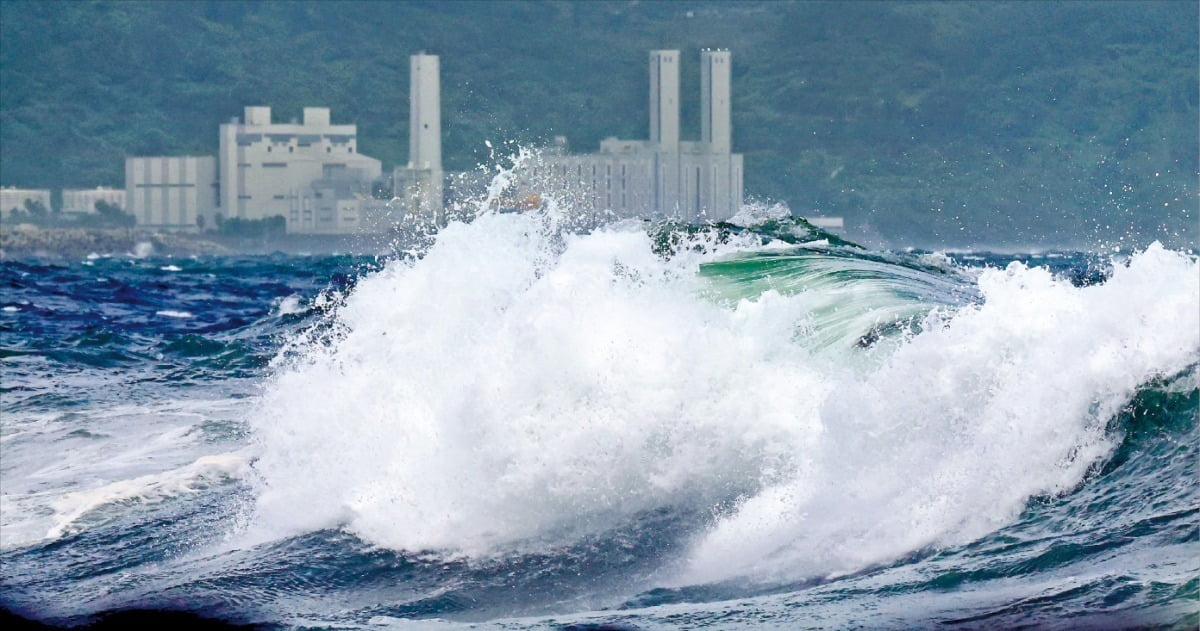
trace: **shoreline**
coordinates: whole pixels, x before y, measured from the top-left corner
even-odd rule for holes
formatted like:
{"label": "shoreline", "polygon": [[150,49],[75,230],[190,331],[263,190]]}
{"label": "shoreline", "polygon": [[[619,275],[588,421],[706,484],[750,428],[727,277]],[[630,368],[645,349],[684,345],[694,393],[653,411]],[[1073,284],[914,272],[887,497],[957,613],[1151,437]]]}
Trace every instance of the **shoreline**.
{"label": "shoreline", "polygon": [[83,259],[91,255],[113,256],[126,255],[138,257],[156,256],[175,257],[265,254],[276,252],[307,254],[386,254],[396,251],[397,236],[382,234],[345,235],[279,235],[263,238],[232,237],[215,234],[172,233],[132,229],[69,228],[40,228],[26,224],[14,225],[2,224],[0,228],[0,259],[5,261],[31,258],[64,260]]}

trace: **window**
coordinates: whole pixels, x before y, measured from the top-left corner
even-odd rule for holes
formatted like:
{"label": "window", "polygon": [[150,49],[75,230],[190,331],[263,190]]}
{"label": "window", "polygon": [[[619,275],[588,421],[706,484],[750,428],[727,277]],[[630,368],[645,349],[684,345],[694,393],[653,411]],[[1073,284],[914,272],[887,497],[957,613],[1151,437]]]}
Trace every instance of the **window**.
{"label": "window", "polygon": [[331,147],[326,147],[326,149],[327,153],[331,153]]}
{"label": "window", "polygon": [[352,147],[348,147],[348,152],[350,153],[354,153],[354,147],[350,146]]}

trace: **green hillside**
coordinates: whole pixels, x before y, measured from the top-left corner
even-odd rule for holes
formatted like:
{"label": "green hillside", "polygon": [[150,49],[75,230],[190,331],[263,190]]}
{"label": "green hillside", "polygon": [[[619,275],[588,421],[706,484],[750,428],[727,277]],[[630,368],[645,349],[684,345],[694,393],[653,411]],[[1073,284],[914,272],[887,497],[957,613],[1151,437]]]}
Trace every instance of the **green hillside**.
{"label": "green hillside", "polygon": [[1197,242],[1200,97],[1197,30],[1200,14],[1195,2],[936,3],[658,2],[20,2],[0,1],[0,185],[56,188],[122,184],[124,155],[215,154],[218,125],[252,104],[271,105],[278,121],[300,115],[303,106],[331,106],[334,121],[359,124],[359,149],[392,167],[406,159],[408,54],[421,50],[441,55],[445,167],[469,169],[488,157],[484,140],[537,142],[562,133],[576,151],[592,151],[604,136],[646,137],[647,51],[657,47],[683,50],[684,138],[698,136],[699,48],[730,48],[734,56],[734,146],[746,156],[746,190],[758,198],[786,201],[795,211],[844,215],[851,235],[917,245],[1090,245],[1127,235],[1138,244],[1157,237],[1178,246]]}

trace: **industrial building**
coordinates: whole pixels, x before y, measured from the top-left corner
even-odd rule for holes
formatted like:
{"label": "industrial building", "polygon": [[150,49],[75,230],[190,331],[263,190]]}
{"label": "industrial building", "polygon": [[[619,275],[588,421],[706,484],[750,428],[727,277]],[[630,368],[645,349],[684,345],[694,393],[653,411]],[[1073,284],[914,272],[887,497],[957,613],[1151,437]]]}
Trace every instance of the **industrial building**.
{"label": "industrial building", "polygon": [[212,223],[218,188],[216,161],[212,156],[160,156],[156,157],[126,157],[125,168],[126,187],[125,196],[125,210],[134,216],[139,226],[172,231],[197,231]]}
{"label": "industrial building", "polygon": [[305,107],[302,119],[284,123],[273,122],[270,106],[245,106],[243,116],[219,126],[219,148],[217,157],[131,157],[126,159],[126,194],[128,209],[142,226],[175,230],[193,230],[215,227],[218,220],[229,218],[261,220],[277,216],[284,217],[288,234],[343,234],[387,231],[398,217],[413,212],[438,220],[442,215],[444,176],[441,163],[439,57],[420,53],[411,57],[410,159],[408,165],[394,170],[396,197],[390,204],[372,197],[373,187],[382,177],[381,161],[358,152],[356,124],[332,124],[329,108]]}
{"label": "industrial building", "polygon": [[[126,160],[126,207],[142,226],[178,230],[214,228],[221,218],[261,219],[284,216],[287,233],[336,234],[385,231],[404,217],[431,224],[445,224],[446,174],[442,167],[439,57],[421,52],[410,57],[409,155],[407,164],[392,170],[393,199],[385,204],[371,195],[383,172],[380,160],[358,153],[356,124],[332,124],[329,108],[304,107],[302,120],[274,123],[270,106],[246,106],[243,116],[220,126],[218,157],[131,157]],[[563,138],[520,173],[516,191],[527,199],[558,198],[598,222],[614,217],[672,219],[693,223],[728,219],[739,211],[743,200],[743,156],[732,152],[731,103],[731,56],[728,50],[701,51],[701,138],[697,141],[680,140],[680,53],[676,50],[654,50],[649,54],[649,140],[603,139],[597,153],[571,155]]]}
{"label": "industrial building", "polygon": [[40,205],[48,212],[51,208],[51,191],[47,189],[23,189],[12,187],[0,188],[0,217],[7,217],[13,210],[26,210],[26,201]]}
{"label": "industrial building", "polygon": [[721,221],[739,212],[743,198],[743,155],[731,153],[731,56],[728,50],[706,50],[701,52],[701,140],[680,141],[679,50],[658,50],[650,52],[650,111],[649,140],[604,139],[597,154],[568,154],[565,139],[542,154],[528,169],[519,187],[529,196],[550,196],[569,201],[574,207],[592,211],[597,217],[673,219],[688,222]]}
{"label": "industrial building", "polygon": [[97,212],[95,206],[98,200],[125,210],[126,205],[127,191],[123,189],[115,189],[101,186],[91,189],[63,189],[62,194],[62,212],[67,213],[84,214]]}
{"label": "industrial building", "polygon": [[302,122],[272,123],[270,107],[245,107],[243,119],[220,125],[219,151],[220,211],[225,217],[258,220],[280,215],[286,219],[288,233],[329,234],[357,232],[364,219],[362,215],[372,209],[371,186],[382,174],[381,161],[357,152],[357,126],[352,124],[331,125],[329,108],[305,107]]}

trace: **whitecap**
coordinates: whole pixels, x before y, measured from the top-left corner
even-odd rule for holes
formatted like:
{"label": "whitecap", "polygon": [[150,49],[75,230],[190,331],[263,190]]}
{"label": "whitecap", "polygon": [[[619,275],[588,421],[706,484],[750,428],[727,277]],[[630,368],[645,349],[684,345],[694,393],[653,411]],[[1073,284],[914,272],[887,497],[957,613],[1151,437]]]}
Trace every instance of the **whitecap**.
{"label": "whitecap", "polygon": [[285,297],[279,300],[277,305],[276,312],[280,316],[297,314],[305,311],[302,299],[299,295],[294,294]]}

